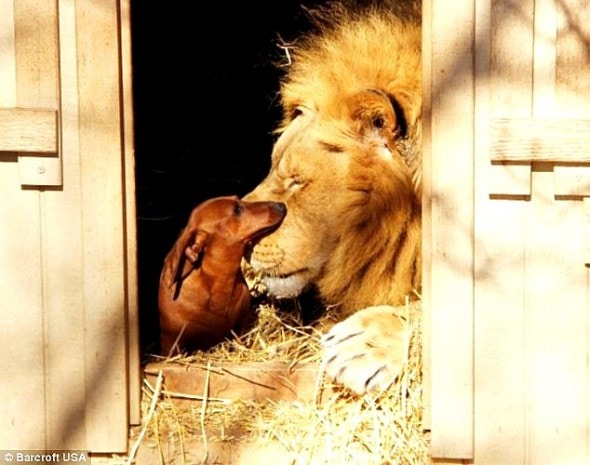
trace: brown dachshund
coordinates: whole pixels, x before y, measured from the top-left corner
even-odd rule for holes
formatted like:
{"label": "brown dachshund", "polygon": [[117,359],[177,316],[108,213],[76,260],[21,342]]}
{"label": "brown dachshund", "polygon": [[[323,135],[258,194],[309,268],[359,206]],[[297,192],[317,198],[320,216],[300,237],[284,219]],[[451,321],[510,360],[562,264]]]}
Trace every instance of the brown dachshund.
{"label": "brown dachshund", "polygon": [[161,355],[168,356],[173,353],[208,348],[222,341],[234,331],[239,333],[250,317],[250,294],[241,270],[242,257],[257,240],[269,234],[279,226],[287,212],[284,203],[268,202],[245,202],[236,197],[218,197],[203,202],[192,211],[188,223],[165,259],[159,285],[159,300],[161,347]]}

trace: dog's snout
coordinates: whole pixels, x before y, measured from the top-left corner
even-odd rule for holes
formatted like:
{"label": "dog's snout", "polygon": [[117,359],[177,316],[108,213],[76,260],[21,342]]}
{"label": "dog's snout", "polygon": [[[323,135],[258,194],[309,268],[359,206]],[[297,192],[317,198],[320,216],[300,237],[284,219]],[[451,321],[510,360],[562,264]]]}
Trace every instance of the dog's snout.
{"label": "dog's snout", "polygon": [[273,208],[280,214],[283,216],[287,213],[287,208],[285,204],[281,202],[274,202],[273,204]]}

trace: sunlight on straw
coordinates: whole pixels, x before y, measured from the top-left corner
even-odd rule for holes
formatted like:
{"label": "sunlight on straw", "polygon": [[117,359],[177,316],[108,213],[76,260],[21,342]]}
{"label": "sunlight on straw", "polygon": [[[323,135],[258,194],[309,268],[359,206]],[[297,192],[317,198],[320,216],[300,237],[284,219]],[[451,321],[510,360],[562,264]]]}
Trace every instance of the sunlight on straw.
{"label": "sunlight on straw", "polygon": [[154,415],[155,410],[162,386],[163,378],[163,374],[160,369],[157,379],[151,402],[146,420],[144,427],[141,432],[135,443],[131,449],[129,457],[126,465],[131,465],[135,459],[135,457],[144,438],[151,419]]}

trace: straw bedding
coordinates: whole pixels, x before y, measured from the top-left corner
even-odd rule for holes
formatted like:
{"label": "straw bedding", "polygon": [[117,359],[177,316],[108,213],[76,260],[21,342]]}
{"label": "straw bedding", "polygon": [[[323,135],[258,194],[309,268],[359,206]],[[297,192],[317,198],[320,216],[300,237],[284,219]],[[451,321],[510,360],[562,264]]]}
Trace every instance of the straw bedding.
{"label": "straw bedding", "polygon": [[[405,367],[399,379],[385,392],[357,397],[343,389],[332,389],[328,395],[324,390],[327,385],[319,370],[315,402],[258,402],[245,399],[238,401],[201,397],[202,393],[186,393],[195,400],[188,405],[179,405],[163,386],[146,381],[144,387],[144,424],[133,433],[135,442],[161,449],[159,455],[164,456],[164,444],[174,443],[177,458],[174,462],[161,459],[161,463],[254,463],[252,453],[257,454],[256,463],[307,465],[334,464],[429,464],[428,440],[422,429],[422,379],[421,306],[419,300],[400,309],[408,324],[407,354]],[[258,307],[258,323],[252,331],[234,340],[225,342],[207,352],[169,359],[169,363],[198,364],[214,367],[216,363],[225,361],[240,362],[279,361],[293,366],[300,363],[320,363],[321,355],[318,332],[312,327],[302,325],[296,315],[281,312],[271,304]],[[211,452],[214,444],[219,449],[220,444],[233,452],[223,459]],[[243,457],[247,449],[249,458]]]}

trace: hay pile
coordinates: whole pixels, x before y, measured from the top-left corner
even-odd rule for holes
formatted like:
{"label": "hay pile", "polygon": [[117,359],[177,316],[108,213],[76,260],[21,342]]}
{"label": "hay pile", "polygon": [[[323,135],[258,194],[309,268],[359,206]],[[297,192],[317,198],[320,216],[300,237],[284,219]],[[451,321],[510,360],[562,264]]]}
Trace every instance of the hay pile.
{"label": "hay pile", "polygon": [[189,355],[183,355],[167,358],[166,362],[181,364],[206,364],[210,362],[262,362],[271,361],[295,364],[318,362],[321,357],[319,340],[322,335],[312,326],[304,326],[296,314],[279,311],[271,304],[262,304],[257,309],[256,325],[249,331],[242,335],[226,341],[205,352],[199,351]]}
{"label": "hay pile", "polygon": [[[404,309],[409,328],[407,361],[399,380],[385,392],[359,397],[341,388],[332,389],[328,396],[323,390],[327,385],[320,372],[316,402],[263,402],[206,398],[180,407],[162,387],[146,381],[144,391],[142,432],[145,436],[138,438],[150,447],[157,448],[159,457],[167,456],[167,444],[174,443],[176,460],[161,459],[160,463],[246,464],[259,463],[306,465],[376,464],[421,465],[429,463],[427,439],[422,429],[422,377],[421,306],[419,302],[407,305]],[[302,326],[295,315],[281,313],[271,305],[263,305],[258,310],[259,322],[256,328],[239,338],[224,343],[208,352],[170,359],[172,363],[206,364],[213,368],[216,362],[280,361],[292,365],[300,363],[319,363],[321,356],[318,332],[311,327]],[[214,452],[221,446],[230,451],[223,459]]]}

